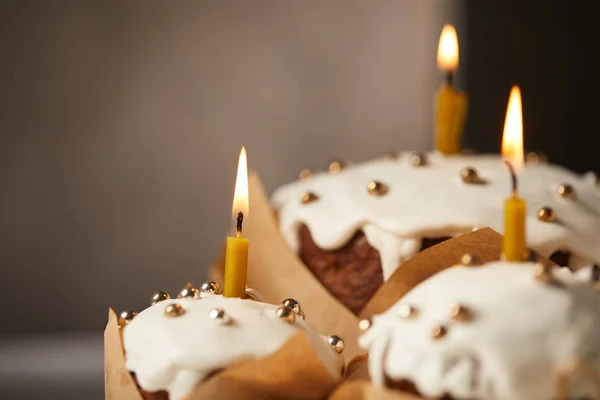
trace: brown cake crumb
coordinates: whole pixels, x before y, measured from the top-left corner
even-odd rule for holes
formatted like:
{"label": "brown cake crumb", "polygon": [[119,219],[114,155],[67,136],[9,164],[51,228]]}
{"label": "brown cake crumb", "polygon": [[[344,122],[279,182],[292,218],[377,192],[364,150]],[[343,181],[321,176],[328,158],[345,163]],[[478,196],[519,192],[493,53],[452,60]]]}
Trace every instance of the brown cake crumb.
{"label": "brown cake crumb", "polygon": [[377,290],[383,283],[383,274],[379,252],[369,244],[363,232],[359,231],[341,248],[329,251],[323,250],[316,245],[307,226],[303,225],[299,230],[300,246],[299,256],[312,273],[329,291],[335,297],[354,313],[358,314]]}
{"label": "brown cake crumb", "polygon": [[[306,225],[301,225],[299,232],[300,246],[299,255],[303,262],[318,280],[328,289],[331,294],[351,310],[357,316],[377,290],[383,283],[383,274],[379,252],[369,244],[363,232],[358,230],[351,239],[342,247],[334,250],[323,250],[314,243],[310,231]],[[423,250],[451,238],[450,237],[424,238],[420,249]]]}
{"label": "brown cake crumb", "polygon": [[553,262],[557,265],[561,267],[568,267],[570,259],[571,253],[566,251],[555,251],[549,258],[549,260]]}
{"label": "brown cake crumb", "polygon": [[149,392],[142,390],[140,390],[141,393],[144,400],[169,400],[168,392],[164,391],[154,392]]}
{"label": "brown cake crumb", "polygon": [[165,391],[149,392],[144,390],[140,387],[138,382],[135,373],[131,373],[131,375],[142,396],[144,400],[169,400],[169,396],[167,392]]}

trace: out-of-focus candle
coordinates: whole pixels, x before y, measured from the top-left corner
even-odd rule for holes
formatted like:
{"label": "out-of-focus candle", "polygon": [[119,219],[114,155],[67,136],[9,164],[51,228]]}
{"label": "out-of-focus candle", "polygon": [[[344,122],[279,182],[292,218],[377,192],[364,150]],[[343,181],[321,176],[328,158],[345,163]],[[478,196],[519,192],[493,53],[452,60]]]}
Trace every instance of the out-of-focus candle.
{"label": "out-of-focus candle", "polygon": [[523,131],[522,112],[522,105],[521,92],[519,86],[515,85],[511,89],[507,109],[503,133],[502,146],[502,155],[505,160],[510,162],[516,171],[522,168],[524,161]]}
{"label": "out-of-focus candle", "polygon": [[527,208],[525,200],[519,197],[517,193],[517,179],[516,170],[520,169],[523,165],[523,134],[522,115],[521,94],[518,86],[513,86],[509,99],[503,134],[502,149],[502,155],[511,172],[512,184],[512,193],[510,197],[505,200],[504,227],[504,235],[502,251],[502,255],[504,260],[512,262],[520,262],[524,260],[527,254],[526,243],[526,210]]}
{"label": "out-of-focus candle", "polygon": [[437,150],[444,154],[457,154],[461,152],[461,147],[460,140],[462,135],[467,112],[467,96],[462,92],[455,88],[453,81],[454,75],[458,68],[459,60],[459,52],[457,35],[455,29],[452,25],[446,24],[441,33],[438,47],[437,62],[438,69],[445,74],[445,81],[439,88],[435,96],[435,118],[434,125],[435,145]]}
{"label": "out-of-focus candle", "polygon": [[249,239],[242,237],[242,230],[244,217],[247,217],[249,208],[248,189],[247,157],[245,148],[242,147],[239,158],[232,211],[233,216],[236,222],[236,229],[237,233],[236,237],[228,237],[226,241],[226,248],[223,295],[227,297],[245,298]]}

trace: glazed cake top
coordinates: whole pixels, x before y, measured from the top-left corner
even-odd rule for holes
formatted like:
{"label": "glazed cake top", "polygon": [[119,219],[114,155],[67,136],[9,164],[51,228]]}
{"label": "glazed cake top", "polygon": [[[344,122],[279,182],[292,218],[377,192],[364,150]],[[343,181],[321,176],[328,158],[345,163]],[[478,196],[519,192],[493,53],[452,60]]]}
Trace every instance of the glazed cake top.
{"label": "glazed cake top", "polygon": [[[536,267],[530,263],[495,262],[479,267],[452,267],[441,272],[417,286],[386,312],[373,318],[371,327],[359,340],[360,346],[369,351],[369,370],[374,384],[383,385],[385,378],[409,380],[415,384],[422,395],[436,397],[448,394],[457,399],[518,400],[549,400],[557,398],[555,379],[571,380],[569,398],[596,398],[600,382],[600,291],[594,287],[592,267],[585,267],[574,273],[567,268],[556,269],[549,275],[536,276]],[[567,379],[568,375],[582,373],[577,379]]]}
{"label": "glazed cake top", "polygon": [[[297,332],[305,332],[315,351],[331,375],[340,380],[344,359],[327,344],[327,338],[317,334],[299,317],[291,324],[281,320],[275,313],[279,306],[260,302],[235,298],[226,298],[220,295],[202,293],[200,299],[173,299],[163,301],[144,310],[123,328],[123,339],[127,369],[135,374],[140,387],[149,392],[164,390],[168,392],[170,400],[178,400],[189,394],[195,386],[211,373],[233,364],[247,360],[262,359],[275,352]],[[185,310],[180,316],[172,317],[165,316],[165,308],[175,302]],[[214,320],[209,317],[210,311],[221,307],[231,320]]]}
{"label": "glazed cake top", "polygon": [[[446,157],[438,153],[427,154],[428,165],[414,167],[409,153],[404,153],[392,160],[381,159],[348,166],[337,173],[324,172],[314,174],[309,180],[301,180],[284,185],[275,191],[272,197],[272,204],[278,212],[281,233],[289,245],[297,251],[299,246],[298,229],[301,224],[307,225],[316,244],[323,249],[335,249],[345,244],[357,230],[363,230],[370,244],[379,251],[386,280],[402,262],[420,250],[422,238],[460,235],[481,227],[489,227],[503,233],[504,201],[511,193],[511,180],[508,170],[499,155],[463,155]],[[519,196],[527,200],[527,245],[547,257],[557,250],[572,252],[571,265],[576,268],[591,263],[600,263],[600,190],[592,180],[551,164],[527,164],[517,173],[519,184]],[[461,178],[461,170],[466,167],[474,168],[483,182],[478,184],[464,182]],[[543,222],[536,216],[541,207],[552,207],[557,218],[556,222]],[[367,186],[371,179],[385,184],[388,192],[380,195],[368,191]],[[561,184],[569,184],[574,190],[577,198],[571,199],[560,195],[557,190]],[[307,191],[315,195],[309,202],[303,202],[302,197]]]}

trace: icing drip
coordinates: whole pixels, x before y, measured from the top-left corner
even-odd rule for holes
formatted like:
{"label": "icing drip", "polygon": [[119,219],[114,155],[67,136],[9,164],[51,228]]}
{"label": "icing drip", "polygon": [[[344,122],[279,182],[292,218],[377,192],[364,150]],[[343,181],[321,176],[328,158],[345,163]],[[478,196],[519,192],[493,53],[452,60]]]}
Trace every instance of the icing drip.
{"label": "icing drip", "polygon": [[[436,397],[448,394],[458,399],[514,400],[546,400],[555,398],[555,372],[564,364],[574,360],[583,359],[593,368],[600,380],[600,295],[591,282],[591,268],[584,268],[574,274],[565,268],[554,271],[555,285],[544,284],[534,278],[533,263],[517,263],[496,262],[480,267],[456,267],[445,270],[420,284],[386,312],[373,318],[372,326],[359,340],[360,346],[369,351],[369,370],[374,384],[383,386],[386,376],[394,380],[407,379],[414,383],[422,395]],[[457,303],[472,311],[473,319],[467,322],[458,322],[452,319],[450,310]],[[571,395],[596,397],[590,382],[577,381],[572,388]],[[411,319],[400,318],[402,308],[407,303],[419,310],[418,316]],[[432,340],[431,329],[440,324],[447,326],[448,334],[439,340]]]}
{"label": "icing drip", "polygon": [[367,224],[362,228],[368,241],[373,247],[379,251],[380,255],[384,280],[387,280],[396,269],[400,263],[416,254],[419,250],[421,245],[421,241],[417,239],[398,237],[394,235],[390,235],[373,224]]}
{"label": "icing drip", "polygon": [[[276,351],[298,331],[303,331],[311,342],[317,354],[333,377],[339,380],[344,360],[327,344],[327,338],[316,334],[300,317],[292,324],[281,321],[276,315],[276,310],[279,306],[248,300],[244,300],[203,293],[200,300],[184,299],[165,300],[139,313],[123,330],[123,338],[127,369],[135,373],[140,387],[149,392],[166,390],[172,400],[181,399],[191,392],[194,387],[211,373],[235,363],[247,360],[264,358]],[[223,308],[233,321],[228,324],[221,324],[209,318],[210,311],[216,308]],[[164,315],[165,306],[178,302],[186,311],[183,315],[171,319]]]}
{"label": "icing drip", "polygon": [[[272,196],[272,203],[278,212],[281,233],[286,241],[294,250],[298,251],[298,227],[303,224],[307,225],[316,244],[324,250],[338,249],[349,240],[356,230],[363,230],[370,244],[380,252],[384,274],[386,280],[402,261],[414,255],[419,249],[417,245],[424,238],[458,235],[469,232],[476,227],[489,227],[503,233],[504,199],[510,195],[510,177],[500,157],[492,155],[468,155],[445,157],[437,153],[430,154],[428,166],[412,167],[409,154],[404,153],[396,160],[377,160],[349,166],[337,174],[317,173],[309,180],[292,182],[277,189]],[[579,264],[600,263],[600,188],[590,184],[590,178],[578,175],[558,166],[546,164],[527,165],[518,172],[520,196],[527,200],[527,245],[547,257],[557,250],[569,251],[576,255]],[[469,185],[460,179],[460,170],[471,166],[486,183]],[[558,220],[554,223],[540,221],[537,217],[538,208],[549,206],[556,212]],[[388,186],[386,195],[374,196],[367,191],[367,183],[374,179]],[[564,198],[557,194],[558,185],[571,184],[577,194],[576,201]],[[302,204],[302,194],[309,191],[317,195],[319,199],[308,204]]]}

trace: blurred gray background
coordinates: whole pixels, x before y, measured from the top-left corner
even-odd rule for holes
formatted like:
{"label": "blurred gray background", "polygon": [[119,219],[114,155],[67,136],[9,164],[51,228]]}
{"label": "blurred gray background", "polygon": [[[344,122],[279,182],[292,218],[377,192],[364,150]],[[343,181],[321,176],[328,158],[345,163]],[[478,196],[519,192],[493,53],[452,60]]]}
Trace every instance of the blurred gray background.
{"label": "blurred gray background", "polygon": [[[187,281],[202,282],[228,231],[237,157],[241,145],[247,145],[250,168],[258,170],[269,190],[294,178],[303,167],[324,168],[333,157],[360,161],[399,149],[428,150],[432,144],[432,96],[440,80],[435,61],[439,33],[444,23],[455,23],[462,44],[466,34],[461,1],[415,0],[340,1],[56,1],[0,1],[0,268],[0,398],[102,398],[102,334],[108,307],[142,309],[154,290],[176,293]],[[466,46],[461,47],[461,75],[465,74]]]}

